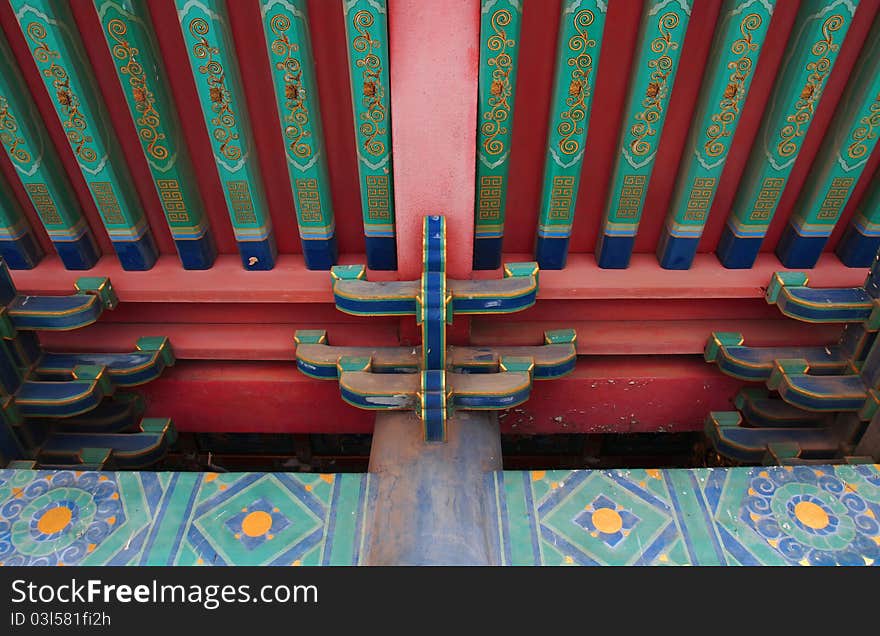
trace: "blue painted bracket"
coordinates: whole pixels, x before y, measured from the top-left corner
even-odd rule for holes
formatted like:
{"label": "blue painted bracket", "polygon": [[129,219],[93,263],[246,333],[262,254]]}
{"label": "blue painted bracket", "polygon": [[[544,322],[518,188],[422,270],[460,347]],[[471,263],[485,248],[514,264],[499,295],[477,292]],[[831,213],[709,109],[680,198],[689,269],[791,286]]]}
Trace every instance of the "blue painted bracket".
{"label": "blue painted bracket", "polygon": [[[508,347],[471,347],[449,346],[447,352],[446,370],[455,372],[475,374],[498,373],[501,369],[501,358],[507,356],[522,356],[530,359],[534,367],[533,376],[535,380],[544,380],[562,377],[574,369],[577,356],[575,345],[576,336],[574,330],[554,330],[545,333],[545,344],[538,346]],[[298,330],[295,335],[297,364],[299,370],[306,375],[319,379],[338,380],[338,362],[343,357],[370,358],[372,373],[382,374],[397,373],[416,373],[420,372],[421,347],[350,347],[330,346],[327,342],[326,332],[317,330]]]}
{"label": "blue painted bracket", "polygon": [[13,337],[16,330],[74,330],[94,323],[105,309],[113,309],[119,303],[108,278],[84,277],[77,280],[75,284],[77,293],[69,296],[37,296],[19,295],[16,291],[5,263],[0,263],[0,304],[6,305],[0,311],[0,330],[4,337]]}
{"label": "blue painted bracket", "polygon": [[331,276],[336,308],[348,314],[375,316],[414,315],[422,333],[422,347],[337,347],[328,345],[326,332],[314,329],[295,332],[297,368],[313,378],[338,380],[343,400],[359,408],[374,410],[414,410],[424,424],[425,441],[446,441],[446,421],[456,409],[499,410],[519,405],[528,399],[534,379],[554,379],[572,371],[576,362],[576,334],[572,329],[546,332],[544,346],[508,347],[446,347],[446,329],[455,314],[505,314],[532,307],[537,297],[539,272],[537,263],[506,264],[503,280],[449,281],[446,274],[446,225],[442,216],[426,216],[423,223],[423,273],[418,281],[372,282],[367,280],[364,265],[332,267]]}
{"label": "blue painted bracket", "polygon": [[154,379],[175,362],[173,350],[166,337],[141,337],[131,353],[52,353],[43,351],[35,330],[71,330],[94,323],[105,309],[114,309],[118,301],[108,278],[82,277],[74,284],[78,293],[68,296],[30,296],[17,293],[5,262],[0,261],[0,430],[0,466],[11,462],[48,468],[100,469],[104,467],[142,468],[160,458],[175,435],[169,420],[141,419],[144,411],[144,400],[136,394],[113,396],[117,388],[141,385]]}
{"label": "blue painted bracket", "polygon": [[704,430],[718,452],[735,460],[748,463],[762,462],[772,446],[778,452],[785,448],[783,455],[799,457],[801,452],[806,451],[833,455],[839,449],[841,442],[839,434],[833,427],[785,428],[750,428],[744,425],[743,419],[739,412],[711,412],[705,422]]}
{"label": "blue painted bracket", "polygon": [[[739,412],[723,413],[706,421],[706,432],[719,452],[735,459],[754,461],[760,456],[763,461],[789,464],[813,461],[824,452],[823,460],[836,459],[841,451],[841,442],[851,443],[863,435],[865,421],[870,420],[880,409],[880,342],[877,337],[880,329],[880,261],[876,258],[865,283],[858,288],[816,289],[808,287],[808,275],[797,272],[775,272],[765,293],[767,302],[778,306],[784,315],[809,323],[846,323],[837,344],[827,347],[745,347],[741,333],[712,333],[704,350],[705,361],[716,363],[725,374],[745,380],[763,382],[778,398],[760,389],[744,389],[736,396],[735,405]],[[836,444],[826,443],[831,432],[835,436]]]}
{"label": "blue painted bracket", "polygon": [[[417,315],[421,281],[407,281],[375,282],[366,280],[366,268],[361,265],[333,266],[332,271],[334,300],[338,309],[348,314],[374,316]],[[505,265],[505,278],[496,280],[458,281],[453,280],[447,281],[452,298],[452,312],[463,314],[498,314],[518,312],[535,304],[538,286],[537,263],[512,263]]]}
{"label": "blue painted bracket", "polygon": [[78,416],[50,421],[51,430],[69,433],[115,433],[136,432],[139,423],[145,411],[145,403],[143,397],[135,393],[123,393],[119,392],[109,398],[105,398],[97,408]]}
{"label": "blue painted bracket", "polygon": [[807,287],[808,279],[806,274],[794,272],[775,272],[766,291],[766,299],[769,304],[776,304],[784,315],[801,321],[815,323],[865,323],[866,328],[872,331],[880,330],[880,300],[873,298],[865,287],[818,289]]}
{"label": "blue painted bracket", "polygon": [[[829,464],[829,460],[820,456],[807,458],[801,457],[802,449],[795,443],[776,443],[767,445],[767,451],[764,456],[762,463],[767,466],[820,466]],[[837,463],[848,464],[875,464],[875,460],[869,456],[864,456],[843,454]]]}
{"label": "blue painted bracket", "polygon": [[735,396],[734,404],[749,427],[756,428],[800,428],[818,426],[830,426],[833,420],[833,415],[827,413],[806,411],[793,406],[782,400],[772,397],[766,389],[757,387],[748,387],[743,389]]}
{"label": "blue painted bracket", "polygon": [[100,463],[101,467],[112,468],[138,469],[151,465],[161,458],[176,438],[176,432],[170,419],[166,418],[143,418],[136,432],[120,434],[110,433],[106,434],[58,432],[51,433],[39,450],[37,462],[41,467],[46,468],[47,464],[64,465],[83,463]]}
{"label": "blue painted bracket", "polygon": [[766,381],[772,373],[775,361],[781,358],[799,358],[807,361],[809,368],[825,372],[842,371],[853,368],[845,351],[838,345],[827,347],[749,347],[743,345],[744,339],[741,333],[712,332],[704,351],[704,359],[708,362],[715,362],[722,371],[727,375],[750,381]]}
{"label": "blue painted bracket", "polygon": [[41,381],[25,380],[14,397],[15,403],[22,415],[28,418],[63,417],[70,417],[87,412],[98,406],[103,398],[114,394],[115,387],[104,366],[81,365],[72,370],[72,379],[65,381]]}
{"label": "blue painted bracket", "polygon": [[880,402],[880,395],[873,388],[866,388],[862,375],[810,375],[808,361],[801,359],[782,359],[774,361],[774,368],[767,382],[767,387],[778,392],[781,398],[791,405],[810,411],[835,412],[857,412],[862,420],[869,420],[877,410],[877,406]]}
{"label": "blue painted bracket", "polygon": [[23,419],[11,396],[1,396],[0,401],[0,465],[27,457],[27,452],[22,439],[20,430]]}
{"label": "blue painted bracket", "polygon": [[166,367],[174,366],[175,360],[173,351],[167,337],[144,337],[137,341],[135,352],[128,353],[81,354],[45,352],[35,369],[37,374],[48,379],[61,375],[68,376],[75,366],[88,365],[105,367],[110,378],[117,387],[131,387],[141,385],[158,378]]}
{"label": "blue painted bracket", "polygon": [[371,372],[368,359],[347,357],[340,360],[339,383],[343,399],[348,403],[361,409],[374,410],[418,410],[441,407],[422,404],[422,395],[426,392],[442,393],[445,398],[441,403],[448,410],[458,408],[469,410],[499,410],[519,405],[528,399],[532,383],[531,372],[511,371],[482,375],[447,373],[434,376],[438,383],[425,385],[424,374],[434,371],[405,374],[379,374]]}
{"label": "blue painted bracket", "polygon": [[90,447],[83,447],[76,451],[63,452],[55,454],[48,454],[43,461],[32,461],[33,468],[47,470],[67,470],[74,469],[84,471],[99,471],[109,467],[108,465],[112,451],[108,448]]}

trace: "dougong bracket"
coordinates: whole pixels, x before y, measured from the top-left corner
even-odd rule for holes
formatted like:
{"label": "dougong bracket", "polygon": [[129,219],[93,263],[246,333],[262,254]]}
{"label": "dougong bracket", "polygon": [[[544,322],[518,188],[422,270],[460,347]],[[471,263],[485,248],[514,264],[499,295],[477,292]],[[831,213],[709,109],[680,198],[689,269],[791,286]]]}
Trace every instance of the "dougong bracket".
{"label": "dougong bracket", "polygon": [[516,406],[528,400],[534,379],[554,379],[572,371],[576,361],[575,330],[547,331],[544,346],[506,347],[447,347],[446,328],[457,314],[503,314],[523,310],[534,304],[538,288],[538,267],[535,262],[506,264],[502,280],[448,280],[446,274],[446,230],[443,216],[426,216],[423,225],[423,273],[418,281],[368,282],[364,266],[335,266],[331,272],[337,309],[350,314],[374,316],[414,315],[421,329],[422,347],[330,347],[325,330],[296,331],[298,369],[309,377],[338,380],[343,400],[359,408],[374,410],[415,410],[424,424],[425,440],[441,442],[446,440],[446,421],[455,410],[499,410]]}

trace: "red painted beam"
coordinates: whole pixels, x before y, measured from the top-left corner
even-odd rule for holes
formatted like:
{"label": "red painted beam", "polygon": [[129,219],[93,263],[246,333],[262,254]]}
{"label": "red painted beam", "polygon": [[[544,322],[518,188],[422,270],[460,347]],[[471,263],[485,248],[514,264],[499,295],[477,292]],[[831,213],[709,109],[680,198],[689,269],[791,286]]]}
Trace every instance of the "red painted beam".
{"label": "red painted beam", "polygon": [[[144,272],[124,271],[114,257],[103,257],[95,268],[88,273],[65,270],[58,257],[49,257],[33,270],[15,270],[12,276],[18,290],[23,293],[48,294],[66,294],[71,292],[75,279],[84,276],[108,276],[121,302],[151,302],[156,303],[179,302],[227,303],[254,302],[281,303],[333,303],[330,272],[305,270],[302,255],[280,255],[273,270],[256,272],[243,270],[239,256],[221,255],[210,270],[182,270],[176,256],[162,256],[151,270]],[[366,262],[363,255],[348,255],[339,259],[341,264],[358,264]],[[374,280],[388,280],[396,278],[393,272],[370,272],[370,278]]]}
{"label": "red painted beam", "polygon": [[443,214],[447,220],[448,253],[447,266],[451,278],[468,278],[472,267],[474,214],[480,0],[447,0],[443,2],[426,2],[422,0],[390,0],[388,4],[390,69],[394,189],[397,229],[398,262],[401,279],[415,279],[422,271],[422,218],[428,214]]}
{"label": "red painted beam", "polygon": [[[543,330],[573,327],[579,331],[579,352],[592,355],[699,354],[711,331],[740,331],[754,345],[828,345],[836,340],[841,327],[809,325],[787,319],[763,300],[764,287],[774,271],[781,269],[774,255],[761,255],[754,269],[735,271],[735,277],[710,255],[698,255],[694,269],[682,272],[662,271],[650,255],[636,255],[630,270],[599,270],[591,256],[575,254],[567,270],[541,272],[539,301],[534,308],[509,316],[475,317],[470,325],[459,317],[450,328],[450,343],[495,345],[538,344]],[[168,335],[180,359],[258,360],[292,360],[294,353],[292,339],[295,329],[327,329],[331,344],[385,346],[419,343],[414,319],[351,317],[334,309],[328,273],[305,271],[299,256],[283,255],[274,271],[244,272],[236,256],[222,256],[210,271],[182,271],[173,257],[162,257],[152,272],[123,272],[112,258],[104,258],[102,272],[109,275],[121,301],[118,309],[105,313],[97,324],[71,333],[42,333],[43,344],[51,349],[77,351],[126,351],[140,335]],[[55,259],[34,270],[17,270],[12,275],[20,291],[28,293],[69,294],[80,273],[65,271]],[[863,281],[866,270],[846,268],[830,253],[810,273],[812,285],[830,287],[857,286]],[[362,262],[360,255],[350,255],[343,262]],[[521,260],[522,255],[511,255],[507,261]]]}
{"label": "red painted beam", "polygon": [[[122,270],[115,258],[105,256],[90,275],[108,276],[121,302],[238,303],[332,303],[329,273],[305,270],[301,255],[281,255],[275,269],[264,272],[244,271],[237,256],[223,255],[210,270],[187,271],[180,268],[175,256],[162,256],[150,272],[129,272]],[[623,270],[599,269],[592,255],[572,254],[565,270],[540,272],[539,300],[616,299],[716,299],[761,298],[773,272],[787,271],[773,254],[761,254],[751,270],[729,270],[721,266],[714,255],[698,255],[691,270],[675,271],[661,269],[652,255],[634,255],[630,268]],[[65,270],[56,257],[49,257],[34,270],[15,270],[11,275],[21,293],[47,294],[67,294],[72,290],[74,281],[85,273]],[[868,270],[847,268],[832,254],[824,254],[814,270],[809,270],[810,285],[821,287],[845,287],[862,285]],[[349,254],[340,259],[342,264],[365,263],[363,255]],[[370,272],[370,279],[387,280],[395,278],[394,272]],[[505,262],[530,260],[532,255],[513,254],[505,256]],[[477,272],[475,278],[491,278],[500,276],[500,272]]]}
{"label": "red painted beam", "polygon": [[[742,385],[696,357],[678,356],[660,360],[651,357],[615,358],[581,358],[575,372],[563,379],[536,383],[530,402],[501,414],[502,433],[670,432],[700,430],[707,412],[732,408],[729,400]],[[373,414],[347,405],[341,400],[337,383],[306,378],[290,363],[207,362],[183,361],[141,390],[148,399],[148,415],[172,417],[180,431],[208,432],[367,433],[372,431]]]}
{"label": "red painted beam", "polygon": [[742,333],[748,346],[825,346],[835,343],[841,335],[843,325],[806,325],[789,320],[739,320],[735,319],[673,320],[620,320],[578,321],[557,319],[553,321],[495,323],[490,320],[473,321],[471,328],[471,342],[476,345],[495,346],[542,342],[544,331],[556,329],[573,328],[577,330],[577,352],[584,355],[660,355],[701,354],[711,332],[717,331]]}
{"label": "red painted beam", "polygon": [[204,324],[200,325],[173,323],[101,323],[71,333],[41,332],[40,341],[48,351],[82,352],[121,352],[132,351],[137,339],[143,336],[168,336],[177,359],[202,360],[247,360],[252,361],[281,360],[294,361],[295,355],[294,332],[299,329],[326,329],[331,343],[343,346],[358,346],[367,342],[372,346],[396,346],[399,340],[397,322],[387,320],[373,324],[362,324],[354,328],[349,324],[329,324],[315,321],[292,324]]}

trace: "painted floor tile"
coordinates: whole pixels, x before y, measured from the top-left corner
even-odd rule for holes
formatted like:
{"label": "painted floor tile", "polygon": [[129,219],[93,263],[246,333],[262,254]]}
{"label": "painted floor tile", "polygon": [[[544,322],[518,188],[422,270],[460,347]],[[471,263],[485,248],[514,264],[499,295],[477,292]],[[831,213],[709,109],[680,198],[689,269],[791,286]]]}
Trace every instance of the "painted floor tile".
{"label": "painted floor tile", "polygon": [[545,471],[509,472],[490,483],[497,513],[503,563],[517,565],[875,565],[880,563],[880,470],[874,465],[675,470]]}
{"label": "painted floor tile", "polygon": [[[490,473],[485,480],[487,505],[497,518],[495,554],[504,565],[872,565],[880,563],[880,470],[877,465],[667,470],[549,471]],[[187,473],[35,471],[0,470],[0,565],[220,565],[354,565],[362,562],[371,503],[370,475],[286,473]]]}
{"label": "painted floor tile", "polygon": [[0,470],[0,564],[7,565],[353,565],[360,561],[368,483],[368,475],[191,473],[32,471]]}

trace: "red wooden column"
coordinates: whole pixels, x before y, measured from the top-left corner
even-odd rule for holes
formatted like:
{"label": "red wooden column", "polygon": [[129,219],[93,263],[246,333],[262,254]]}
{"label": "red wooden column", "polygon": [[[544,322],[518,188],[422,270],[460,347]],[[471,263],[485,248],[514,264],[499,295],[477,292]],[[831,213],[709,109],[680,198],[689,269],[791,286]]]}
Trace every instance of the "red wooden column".
{"label": "red wooden column", "polygon": [[472,270],[476,144],[480,0],[445,0],[439,3],[420,0],[388,0],[393,165],[399,273],[402,280],[417,278],[421,272],[422,218],[428,214],[444,214],[447,220],[448,256],[447,270],[451,278],[469,278]]}

